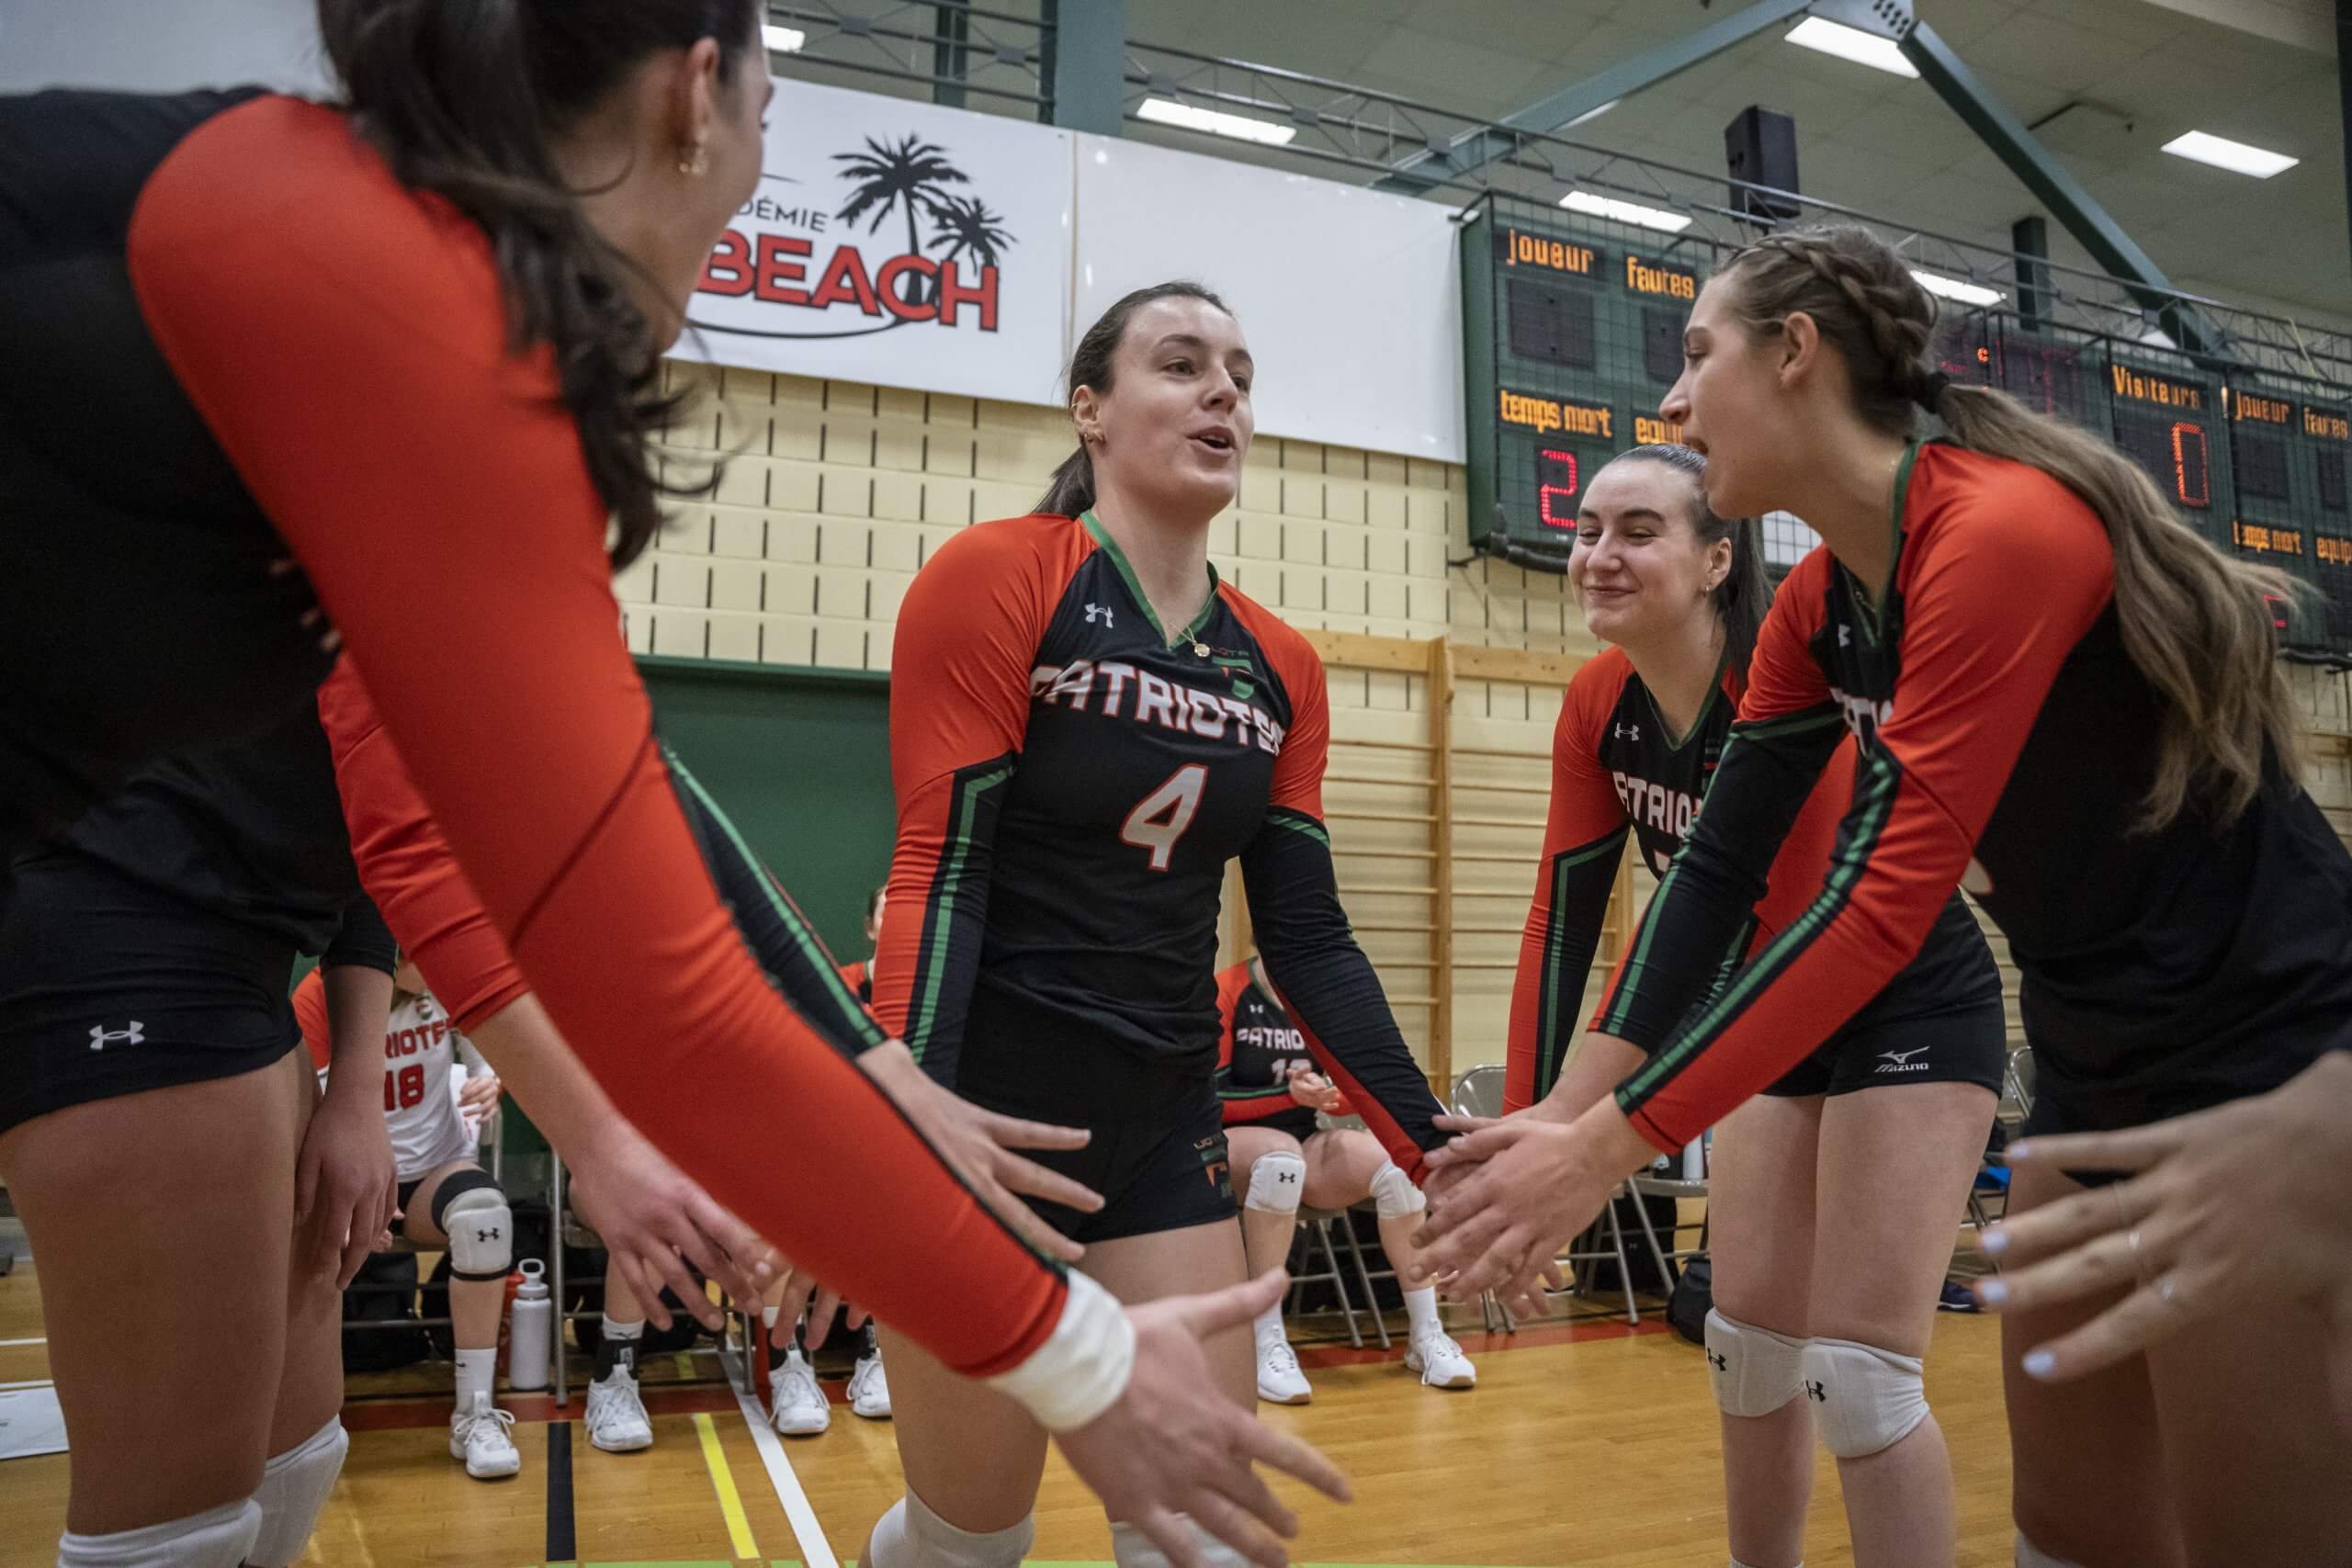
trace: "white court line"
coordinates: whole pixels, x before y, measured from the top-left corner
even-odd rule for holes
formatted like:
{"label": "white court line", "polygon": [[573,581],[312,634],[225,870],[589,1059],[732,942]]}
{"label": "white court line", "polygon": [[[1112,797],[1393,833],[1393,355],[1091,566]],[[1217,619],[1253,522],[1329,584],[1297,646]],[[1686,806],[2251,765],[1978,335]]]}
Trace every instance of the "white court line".
{"label": "white court line", "polygon": [[10,1392],[51,1388],[54,1386],[53,1380],[34,1380],[22,1382],[0,1382],[0,1392]]}
{"label": "white court line", "polygon": [[[744,1392],[735,1380],[736,1365],[729,1364],[729,1385],[745,1419],[772,1484],[794,1532],[805,1568],[840,1568],[804,1491],[764,1411],[752,1395]],[[736,1363],[736,1357],[722,1351],[722,1362]]]}
{"label": "white court line", "polygon": [[0,1339],[0,1348],[17,1348],[46,1345],[46,1337],[24,1338]]}

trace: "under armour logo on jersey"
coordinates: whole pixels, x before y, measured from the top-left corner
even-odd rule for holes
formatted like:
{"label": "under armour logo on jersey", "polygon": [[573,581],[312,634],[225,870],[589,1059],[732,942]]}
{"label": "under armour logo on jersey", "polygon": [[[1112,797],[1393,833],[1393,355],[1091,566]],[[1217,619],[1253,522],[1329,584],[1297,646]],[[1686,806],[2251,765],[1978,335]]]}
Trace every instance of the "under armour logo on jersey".
{"label": "under armour logo on jersey", "polygon": [[1930,1047],[1922,1046],[1901,1052],[1890,1051],[1881,1054],[1882,1066],[1876,1068],[1877,1073],[1892,1073],[1927,1070],[1929,1064],[1910,1062],[1910,1058],[1921,1055]]}
{"label": "under armour logo on jersey", "polygon": [[1850,626],[1841,624],[1838,627],[1838,646],[1842,649],[1850,647],[1851,637],[1851,629]]}
{"label": "under armour logo on jersey", "polygon": [[1826,1393],[1823,1383],[1808,1380],[1804,1383],[1807,1396],[1816,1403],[1826,1403]]}
{"label": "under armour logo on jersey", "polygon": [[1114,607],[1089,603],[1084,607],[1085,621],[1090,625],[1094,624],[1098,618],[1107,627],[1114,627]]}
{"label": "under armour logo on jersey", "polygon": [[142,1021],[132,1020],[126,1030],[110,1032],[98,1025],[92,1026],[88,1032],[90,1039],[90,1049],[95,1052],[103,1050],[109,1043],[139,1044],[144,1043]]}
{"label": "under armour logo on jersey", "polygon": [[1630,727],[1621,724],[1613,726],[1613,735],[1615,739],[1631,740],[1634,742],[1639,742],[1640,728],[1637,724]]}

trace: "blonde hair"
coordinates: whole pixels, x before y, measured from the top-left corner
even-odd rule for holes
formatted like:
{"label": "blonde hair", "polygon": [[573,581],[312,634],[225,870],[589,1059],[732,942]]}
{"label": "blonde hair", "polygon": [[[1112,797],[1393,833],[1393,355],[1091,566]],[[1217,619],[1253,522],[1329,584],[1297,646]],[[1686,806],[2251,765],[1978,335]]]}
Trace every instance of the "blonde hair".
{"label": "blonde hair", "polygon": [[2283,572],[2225,558],[2183,522],[2151,479],[2104,439],[2030,410],[2002,390],[1951,382],[1928,363],[1938,307],[1889,245],[1858,225],[1830,225],[1775,232],[1731,255],[1716,275],[1729,282],[1731,311],[1752,336],[1777,335],[1789,315],[1804,311],[1847,363],[1858,413],[1873,428],[1908,436],[1920,406],[1939,416],[1958,446],[2041,469],[2076,494],[2102,522],[2112,547],[2115,602],[2124,648],[2164,705],[2155,772],[2137,825],[2150,830],[2170,824],[2196,800],[2221,827],[2235,819],[2261,790],[2267,750],[2290,779],[2299,767],[2298,733],[2267,597],[2291,603],[2301,588]]}

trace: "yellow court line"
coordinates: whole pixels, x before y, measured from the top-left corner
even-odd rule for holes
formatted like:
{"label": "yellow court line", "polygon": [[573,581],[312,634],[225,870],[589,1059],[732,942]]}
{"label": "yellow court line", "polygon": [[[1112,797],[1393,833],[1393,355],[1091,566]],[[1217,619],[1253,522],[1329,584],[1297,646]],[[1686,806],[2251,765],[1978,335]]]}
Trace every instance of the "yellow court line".
{"label": "yellow court line", "polygon": [[693,1417],[704,1457],[729,1531],[732,1554],[738,1559],[756,1559],[761,1555],[752,1534],[742,1504],[713,1422],[707,1413],[695,1413]]}

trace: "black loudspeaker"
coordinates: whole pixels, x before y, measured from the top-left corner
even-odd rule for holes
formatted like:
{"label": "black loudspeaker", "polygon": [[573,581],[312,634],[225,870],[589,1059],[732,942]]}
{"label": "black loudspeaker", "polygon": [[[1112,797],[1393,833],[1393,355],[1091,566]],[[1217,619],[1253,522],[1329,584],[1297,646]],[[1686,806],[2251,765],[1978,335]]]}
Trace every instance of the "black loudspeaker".
{"label": "black loudspeaker", "polygon": [[[1728,173],[1732,180],[1792,193],[1800,190],[1794,126],[1792,117],[1751,105],[1724,128],[1724,141]],[[1800,215],[1799,206],[1735,183],[1730,188],[1730,207],[1748,217],[1770,223],[1794,219]]]}

